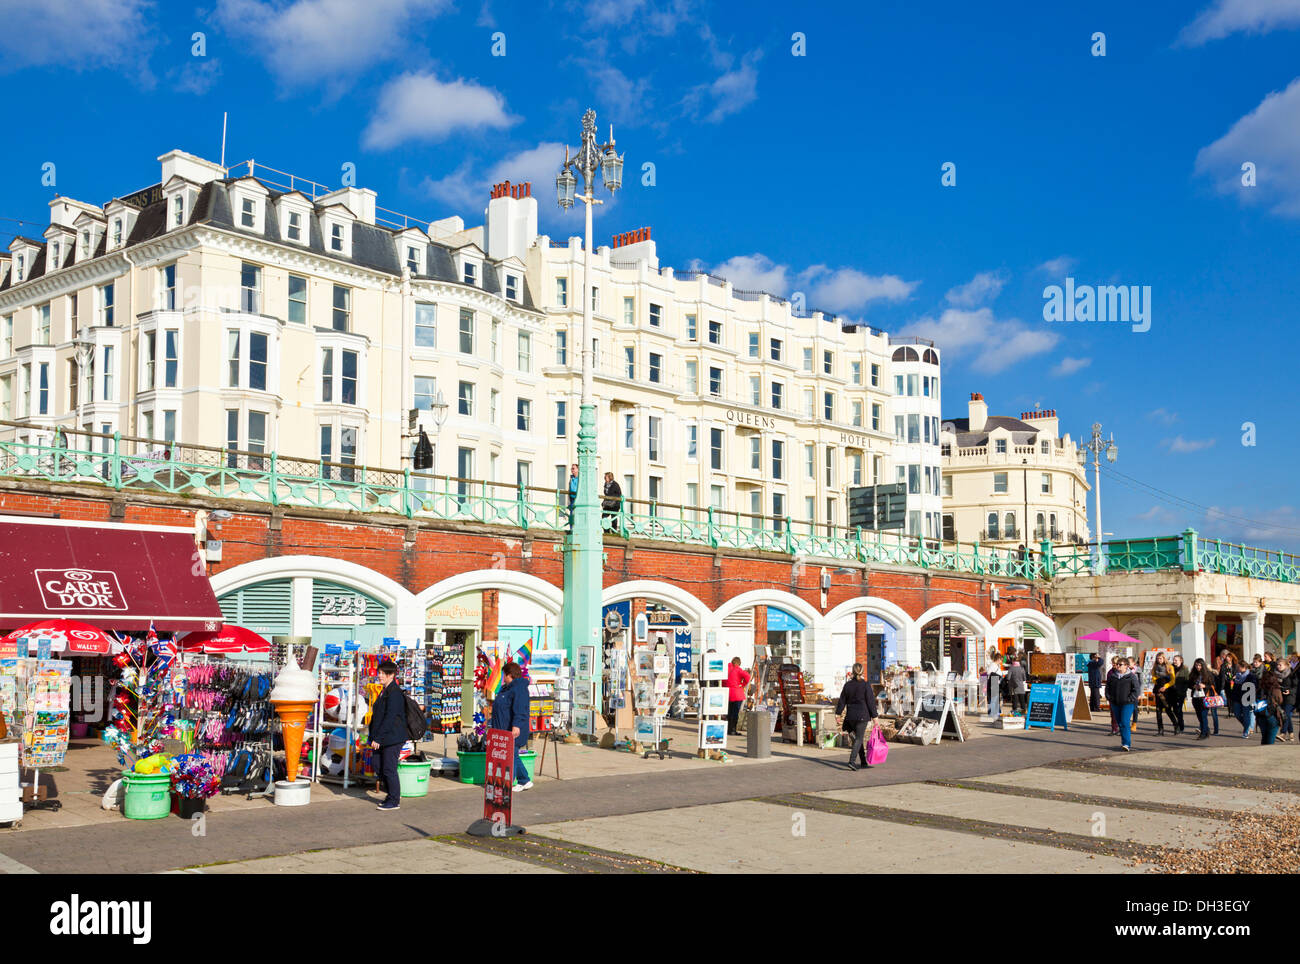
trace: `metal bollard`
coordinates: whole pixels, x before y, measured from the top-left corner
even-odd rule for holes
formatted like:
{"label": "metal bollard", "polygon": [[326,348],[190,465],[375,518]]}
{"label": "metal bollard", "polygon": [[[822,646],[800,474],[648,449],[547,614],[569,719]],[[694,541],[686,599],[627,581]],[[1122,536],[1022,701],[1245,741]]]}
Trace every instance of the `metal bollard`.
{"label": "metal bollard", "polygon": [[750,711],[746,715],[747,757],[758,759],[771,757],[771,715],[765,711]]}

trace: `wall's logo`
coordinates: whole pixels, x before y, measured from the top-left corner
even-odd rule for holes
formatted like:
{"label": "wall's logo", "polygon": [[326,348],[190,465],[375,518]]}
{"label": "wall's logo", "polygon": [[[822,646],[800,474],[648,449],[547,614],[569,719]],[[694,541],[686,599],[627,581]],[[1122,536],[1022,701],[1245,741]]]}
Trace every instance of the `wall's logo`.
{"label": "wall's logo", "polygon": [[125,611],[127,606],[115,572],[79,569],[36,569],[35,574],[47,612],[56,612],[62,610],[101,611]]}

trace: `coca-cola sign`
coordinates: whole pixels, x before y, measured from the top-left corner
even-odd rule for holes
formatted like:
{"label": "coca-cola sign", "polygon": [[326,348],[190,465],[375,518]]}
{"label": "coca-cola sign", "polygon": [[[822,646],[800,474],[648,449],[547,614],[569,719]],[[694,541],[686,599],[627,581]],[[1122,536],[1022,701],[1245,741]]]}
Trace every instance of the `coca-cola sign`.
{"label": "coca-cola sign", "polygon": [[128,607],[114,571],[74,569],[36,569],[35,574],[46,610],[50,612],[69,611],[125,611]]}

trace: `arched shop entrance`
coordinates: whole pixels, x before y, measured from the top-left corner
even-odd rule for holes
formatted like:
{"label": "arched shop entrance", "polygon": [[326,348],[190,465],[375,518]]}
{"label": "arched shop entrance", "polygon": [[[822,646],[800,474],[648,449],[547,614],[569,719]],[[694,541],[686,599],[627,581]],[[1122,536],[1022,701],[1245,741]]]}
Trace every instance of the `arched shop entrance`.
{"label": "arched shop entrance", "polygon": [[[333,579],[299,575],[291,578],[273,578],[240,586],[217,596],[225,622],[247,628],[267,638],[276,635],[310,635],[313,643],[319,647],[329,643],[356,642],[367,648],[378,646],[396,631],[392,607],[375,594]],[[310,613],[309,625],[295,627],[294,612]]]}
{"label": "arched shop entrance", "polygon": [[700,635],[697,627],[687,616],[663,601],[651,598],[634,598],[606,604],[601,611],[604,622],[607,665],[611,650],[619,648],[630,653],[635,646],[648,646],[655,649],[661,642],[666,652],[673,657],[674,681],[684,672],[692,672],[700,653]]}
{"label": "arched shop entrance", "polygon": [[981,661],[980,656],[986,649],[984,631],[971,620],[952,615],[944,615],[926,622],[921,629],[921,668],[956,673],[960,677],[969,673],[979,674]]}

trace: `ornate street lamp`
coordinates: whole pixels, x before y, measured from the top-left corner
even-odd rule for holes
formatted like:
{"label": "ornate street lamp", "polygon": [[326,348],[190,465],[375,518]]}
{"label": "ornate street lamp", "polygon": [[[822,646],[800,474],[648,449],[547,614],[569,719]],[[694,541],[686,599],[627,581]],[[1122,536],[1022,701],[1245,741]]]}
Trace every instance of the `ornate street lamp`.
{"label": "ornate street lamp", "polygon": [[[595,178],[599,169],[604,185],[611,193],[622,187],[623,156],[616,152],[612,128],[608,143],[597,144],[595,111],[590,109],[583,114],[581,147],[573,157],[567,147],[564,162],[556,178],[557,202],[566,211],[578,199],[585,204],[584,274],[580,296],[584,310],[581,347],[582,385],[577,446],[579,477],[575,502],[570,508],[570,532],[564,547],[564,597],[562,623],[563,645],[576,665],[578,647],[592,646],[597,660],[593,673],[596,684],[595,705],[600,708],[602,648],[601,592],[603,563],[603,537],[597,481],[597,444],[596,411],[593,399],[592,305],[591,301],[593,206],[604,202],[595,197]],[[576,193],[578,176],[582,181],[582,193]]]}
{"label": "ornate street lamp", "polygon": [[1102,427],[1100,423],[1094,423],[1091,427],[1091,439],[1080,446],[1078,458],[1080,466],[1086,471],[1087,461],[1087,452],[1091,452],[1094,478],[1093,490],[1095,521],[1094,546],[1094,572],[1098,574],[1104,573],[1106,568],[1106,557],[1103,551],[1104,536],[1101,520],[1100,481],[1099,470],[1100,458],[1103,453],[1107,461],[1112,464],[1117,460],[1118,449],[1113,439],[1113,432],[1109,440],[1102,438]]}

